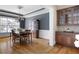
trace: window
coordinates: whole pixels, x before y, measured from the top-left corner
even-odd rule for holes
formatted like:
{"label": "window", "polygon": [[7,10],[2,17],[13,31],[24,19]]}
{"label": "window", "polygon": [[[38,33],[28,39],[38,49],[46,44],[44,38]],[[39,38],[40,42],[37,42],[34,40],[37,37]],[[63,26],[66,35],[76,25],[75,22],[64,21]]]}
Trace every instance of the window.
{"label": "window", "polygon": [[16,18],[12,18],[8,17],[0,16],[0,33],[6,32],[10,32],[12,29],[18,29],[20,24],[19,25],[19,20],[18,22]]}

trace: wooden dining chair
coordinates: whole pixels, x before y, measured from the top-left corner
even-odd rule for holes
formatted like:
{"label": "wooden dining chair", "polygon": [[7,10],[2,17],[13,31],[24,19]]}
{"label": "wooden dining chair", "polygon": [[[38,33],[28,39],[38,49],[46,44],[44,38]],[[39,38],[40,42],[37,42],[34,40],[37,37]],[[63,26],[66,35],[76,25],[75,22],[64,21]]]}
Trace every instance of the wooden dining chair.
{"label": "wooden dining chair", "polygon": [[25,30],[27,41],[28,42],[30,43],[30,34],[28,33],[31,33],[31,30]]}
{"label": "wooden dining chair", "polygon": [[22,41],[26,41],[24,42],[28,43],[27,40],[28,42],[29,36],[27,32],[20,32],[20,34]]}
{"label": "wooden dining chair", "polygon": [[20,35],[14,32],[16,31],[12,30],[12,39],[13,45],[15,43],[17,39],[20,39]]}

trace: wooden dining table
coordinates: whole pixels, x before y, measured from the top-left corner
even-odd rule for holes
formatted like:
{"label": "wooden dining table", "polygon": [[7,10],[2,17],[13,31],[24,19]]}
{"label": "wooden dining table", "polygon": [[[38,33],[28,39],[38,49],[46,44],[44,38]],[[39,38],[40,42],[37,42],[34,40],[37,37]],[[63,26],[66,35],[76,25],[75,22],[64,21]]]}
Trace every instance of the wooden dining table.
{"label": "wooden dining table", "polygon": [[[21,45],[21,41],[24,39],[22,38],[25,38],[25,40],[27,35],[29,42],[30,40],[30,44],[32,44],[32,32],[27,32],[23,31],[23,32],[16,33],[19,37],[20,39],[19,40]],[[10,39],[12,39],[11,36],[12,38],[12,33],[10,33]]]}

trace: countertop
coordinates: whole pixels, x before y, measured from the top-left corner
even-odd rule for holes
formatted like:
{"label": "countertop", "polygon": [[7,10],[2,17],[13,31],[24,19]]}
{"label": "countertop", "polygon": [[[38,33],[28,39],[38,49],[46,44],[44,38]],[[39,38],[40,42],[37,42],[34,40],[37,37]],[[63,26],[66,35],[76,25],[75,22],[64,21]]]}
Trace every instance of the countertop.
{"label": "countertop", "polygon": [[66,33],[70,33],[79,34],[79,32],[69,31],[55,31],[57,32]]}

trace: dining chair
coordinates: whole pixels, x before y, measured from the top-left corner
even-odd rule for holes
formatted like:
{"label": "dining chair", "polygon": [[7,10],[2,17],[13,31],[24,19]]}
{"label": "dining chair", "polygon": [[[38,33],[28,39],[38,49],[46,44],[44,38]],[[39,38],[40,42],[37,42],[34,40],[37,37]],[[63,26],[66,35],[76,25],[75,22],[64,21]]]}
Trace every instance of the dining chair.
{"label": "dining chair", "polygon": [[26,34],[27,38],[27,42],[31,43],[29,42],[31,42],[30,37],[31,30],[25,30],[25,31],[27,35]]}
{"label": "dining chair", "polygon": [[14,32],[16,31],[12,30],[12,39],[13,45],[16,41],[16,40],[20,39],[20,35]]}
{"label": "dining chair", "polygon": [[28,32],[24,31],[26,32],[20,32],[21,40],[23,41],[24,40],[27,44],[28,42],[29,37]]}

